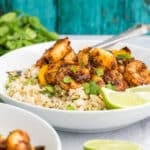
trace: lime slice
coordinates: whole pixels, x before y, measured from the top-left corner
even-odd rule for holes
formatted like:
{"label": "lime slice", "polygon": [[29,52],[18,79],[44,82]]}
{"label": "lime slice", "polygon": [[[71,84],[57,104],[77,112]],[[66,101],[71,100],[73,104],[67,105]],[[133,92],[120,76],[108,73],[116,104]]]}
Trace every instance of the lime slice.
{"label": "lime slice", "polygon": [[106,102],[106,107],[110,109],[121,108],[125,108],[134,106],[143,104],[148,103],[150,103],[150,92],[132,92],[128,91],[122,92],[114,91],[107,88],[102,88],[102,93],[104,100],[105,104]]}
{"label": "lime slice", "polygon": [[137,92],[150,92],[150,85],[141,85],[143,86],[139,86],[127,89],[126,91]]}
{"label": "lime slice", "polygon": [[84,150],[142,150],[140,146],[134,143],[126,141],[114,140],[89,140],[91,141],[87,141],[84,145]]}

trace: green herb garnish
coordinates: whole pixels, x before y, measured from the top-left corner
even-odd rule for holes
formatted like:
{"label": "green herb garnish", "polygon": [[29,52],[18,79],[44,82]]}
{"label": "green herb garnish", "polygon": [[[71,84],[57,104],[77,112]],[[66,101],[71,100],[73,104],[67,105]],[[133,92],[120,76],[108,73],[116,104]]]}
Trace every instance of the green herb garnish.
{"label": "green herb garnish", "polygon": [[101,87],[98,85],[97,85],[95,81],[91,81],[88,83],[84,83],[83,85],[84,91],[85,89],[86,94],[92,94],[97,95],[101,93]]}
{"label": "green herb garnish", "polygon": [[97,75],[99,76],[103,76],[104,74],[104,69],[102,68],[96,68],[95,70]]}
{"label": "green herb garnish", "polygon": [[75,66],[71,66],[70,69],[73,73],[76,73],[77,72],[77,68]]}
{"label": "green herb garnish", "polygon": [[129,59],[134,58],[130,55],[132,54],[118,54],[117,57],[119,59]]}
{"label": "green herb garnish", "polygon": [[69,110],[75,110],[74,105],[73,107],[70,103],[69,105],[67,105],[66,109]]}
{"label": "green herb garnish", "polygon": [[14,75],[10,73],[8,75],[8,81],[10,84],[13,80],[14,81],[19,77],[16,75]]}
{"label": "green herb garnish", "polygon": [[26,79],[25,84],[28,85],[35,85],[36,83],[36,79],[34,78],[30,78],[32,79]]}
{"label": "green herb garnish", "polygon": [[48,97],[52,97],[55,93],[55,90],[53,86],[49,85],[48,85],[44,87],[43,88],[42,93],[48,95]]}
{"label": "green herb garnish", "polygon": [[63,80],[64,83],[68,84],[72,82],[72,78],[69,76],[65,76]]}
{"label": "green herb garnish", "polygon": [[18,48],[36,43],[44,42],[46,41],[57,40],[58,38],[58,37],[57,33],[53,32],[49,32],[41,23],[38,18],[34,16],[30,16],[26,14],[19,12],[10,12],[0,16],[0,55],[2,55],[10,51]]}

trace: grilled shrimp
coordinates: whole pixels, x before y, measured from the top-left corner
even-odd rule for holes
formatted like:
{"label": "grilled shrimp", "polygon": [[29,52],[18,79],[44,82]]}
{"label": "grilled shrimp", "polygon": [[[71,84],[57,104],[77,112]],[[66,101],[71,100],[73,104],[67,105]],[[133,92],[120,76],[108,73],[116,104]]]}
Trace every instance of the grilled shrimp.
{"label": "grilled shrimp", "polygon": [[115,56],[113,56],[113,54],[111,52],[104,50],[96,48],[92,50],[91,49],[89,56],[89,60],[91,65],[95,67],[101,67],[105,69],[116,69],[117,67],[117,62]]}
{"label": "grilled shrimp", "polygon": [[74,51],[72,49],[64,58],[63,60],[67,63],[72,63],[77,61],[77,57]]}
{"label": "grilled shrimp", "polygon": [[57,62],[63,59],[66,55],[72,51],[73,51],[70,45],[70,42],[68,38],[63,38],[65,39],[61,39],[56,42],[52,47],[45,51],[45,52],[41,58],[42,59],[39,59],[36,63],[37,66],[41,66],[45,63],[48,63],[49,64]]}
{"label": "grilled shrimp", "polygon": [[89,69],[88,69],[84,67],[82,67],[78,65],[67,64],[61,67],[60,68],[57,73],[56,77],[56,81],[58,85],[62,88],[66,90],[73,89],[77,88],[81,86],[81,83],[91,80],[89,79],[91,78]]}
{"label": "grilled shrimp", "polygon": [[60,61],[59,62],[51,64],[48,64],[48,69],[46,73],[45,74],[45,78],[47,82],[48,83],[53,85],[56,84],[56,74],[59,68],[62,64],[64,62]]}
{"label": "grilled shrimp", "polygon": [[118,91],[122,91],[126,89],[128,86],[127,82],[125,81],[122,74],[117,71],[119,70],[106,70],[104,75],[104,79],[106,83],[107,83],[111,82],[112,84],[113,85],[114,85],[116,90]]}
{"label": "grilled shrimp", "polygon": [[125,80],[130,84],[128,85],[135,86],[146,84],[150,84],[150,74],[148,70],[146,65],[141,61],[137,60],[131,60],[125,67],[125,68],[124,76]]}
{"label": "grilled shrimp", "polygon": [[79,65],[85,66],[88,65],[89,61],[89,52],[91,48],[89,47],[88,47],[84,49],[79,51],[78,56],[78,61]]}
{"label": "grilled shrimp", "polygon": [[30,139],[27,133],[23,131],[18,129],[19,130],[15,130],[9,134],[7,139],[6,142],[6,146],[7,150],[33,150],[32,145],[31,147]]}

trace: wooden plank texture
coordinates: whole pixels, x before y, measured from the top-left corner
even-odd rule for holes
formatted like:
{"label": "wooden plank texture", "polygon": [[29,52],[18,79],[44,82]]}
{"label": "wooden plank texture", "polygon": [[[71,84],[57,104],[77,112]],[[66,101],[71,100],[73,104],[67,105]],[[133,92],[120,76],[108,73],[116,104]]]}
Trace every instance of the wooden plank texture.
{"label": "wooden plank texture", "polygon": [[0,6],[1,12],[6,12],[14,10],[20,10],[31,15],[39,17],[40,21],[50,30],[52,31],[55,30],[56,20],[56,6],[54,2],[54,0],[0,0]]}
{"label": "wooden plank texture", "polygon": [[50,30],[54,30],[62,34],[116,34],[136,24],[143,23],[150,23],[150,0],[0,0],[0,13],[7,12],[13,10],[21,10],[32,15],[38,16],[43,24]]}

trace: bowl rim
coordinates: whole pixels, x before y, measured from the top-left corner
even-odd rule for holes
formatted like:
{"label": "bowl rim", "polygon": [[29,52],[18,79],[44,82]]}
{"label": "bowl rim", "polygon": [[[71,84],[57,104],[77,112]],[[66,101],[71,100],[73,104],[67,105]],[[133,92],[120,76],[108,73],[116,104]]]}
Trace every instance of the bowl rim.
{"label": "bowl rim", "polygon": [[62,145],[60,140],[60,136],[59,138],[58,134],[52,126],[47,122],[39,116],[33,113],[32,112],[22,108],[12,105],[5,103],[1,103],[0,101],[0,107],[3,107],[13,109],[24,113],[28,115],[33,117],[34,118],[35,118],[43,124],[49,129],[49,131],[53,133],[55,137],[57,145],[57,150],[62,150]]}

